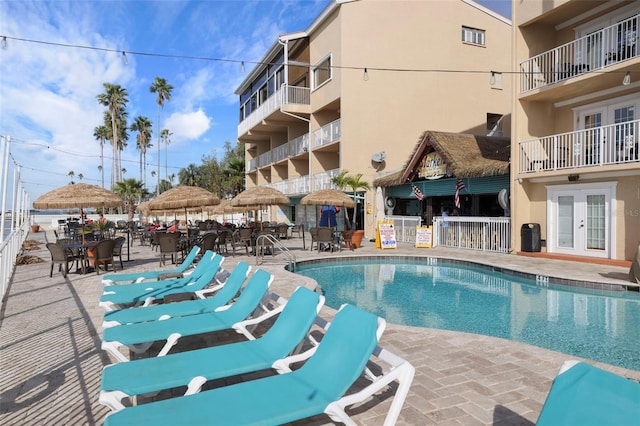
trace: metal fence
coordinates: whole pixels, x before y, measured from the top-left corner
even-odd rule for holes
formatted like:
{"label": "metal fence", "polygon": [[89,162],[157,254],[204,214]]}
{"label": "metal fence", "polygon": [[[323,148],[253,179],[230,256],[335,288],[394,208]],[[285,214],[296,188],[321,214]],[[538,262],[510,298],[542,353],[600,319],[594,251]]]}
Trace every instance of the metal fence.
{"label": "metal fence", "polygon": [[385,221],[392,221],[394,227],[396,240],[397,242],[410,243],[414,244],[416,240],[416,227],[421,224],[421,217],[417,216],[385,216]]}
{"label": "metal fence", "polygon": [[16,265],[16,258],[20,251],[23,241],[25,240],[28,233],[29,226],[28,221],[12,231],[2,242],[0,246],[0,299],[4,304],[4,297],[11,281],[12,280]]}
{"label": "metal fence", "polygon": [[433,237],[434,247],[441,246],[470,249],[484,251],[507,253],[511,251],[510,240],[510,217],[467,217],[455,216],[441,217],[434,217],[433,224]]}

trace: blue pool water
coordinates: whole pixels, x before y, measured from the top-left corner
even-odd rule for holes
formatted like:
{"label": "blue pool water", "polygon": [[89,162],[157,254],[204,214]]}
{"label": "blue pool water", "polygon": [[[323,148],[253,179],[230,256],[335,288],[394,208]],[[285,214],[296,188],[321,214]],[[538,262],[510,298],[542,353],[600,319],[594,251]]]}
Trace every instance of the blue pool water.
{"label": "blue pool water", "polygon": [[633,292],[607,292],[549,284],[539,285],[534,281],[477,267],[450,263],[440,260],[427,264],[427,260],[355,260],[302,264],[296,266],[296,273],[312,278],[317,281],[326,297],[326,305],[337,309],[342,303],[350,303],[383,317],[390,323],[467,332],[504,338],[630,369],[640,370],[640,294]]}

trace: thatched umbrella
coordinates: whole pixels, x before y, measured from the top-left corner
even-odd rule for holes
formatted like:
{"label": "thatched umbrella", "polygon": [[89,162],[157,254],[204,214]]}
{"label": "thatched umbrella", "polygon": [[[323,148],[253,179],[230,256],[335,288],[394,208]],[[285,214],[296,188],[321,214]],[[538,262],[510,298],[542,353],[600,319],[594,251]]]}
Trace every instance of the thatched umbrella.
{"label": "thatched umbrella", "polygon": [[343,207],[353,208],[356,204],[355,200],[343,192],[335,189],[325,189],[316,191],[307,195],[301,199],[300,204],[305,205],[333,205]]}
{"label": "thatched umbrella", "polygon": [[262,209],[268,206],[277,205],[290,205],[290,200],[288,196],[274,188],[263,186],[258,186],[247,189],[235,197],[231,201],[231,206],[236,207],[243,207],[246,209]]}
{"label": "thatched umbrella", "polygon": [[[184,209],[185,219],[188,220],[187,209],[198,208],[219,204],[221,200],[212,193],[203,188],[190,186],[179,186],[164,192],[154,199],[149,201],[148,208],[153,211],[159,210],[168,211],[180,209]],[[187,237],[189,237],[187,225]]]}
{"label": "thatched umbrella", "polygon": [[84,230],[84,214],[83,209],[90,207],[118,207],[124,205],[124,201],[116,194],[108,190],[98,186],[81,183],[66,185],[48,192],[37,198],[33,203],[33,207],[37,209],[64,209],[79,208],[81,216],[83,245],[85,241]]}

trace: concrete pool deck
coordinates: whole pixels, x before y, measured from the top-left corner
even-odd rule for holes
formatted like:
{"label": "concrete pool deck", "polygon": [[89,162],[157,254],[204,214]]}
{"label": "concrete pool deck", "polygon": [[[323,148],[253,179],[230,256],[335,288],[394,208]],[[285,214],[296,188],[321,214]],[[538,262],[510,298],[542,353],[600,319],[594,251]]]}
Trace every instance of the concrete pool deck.
{"label": "concrete pool deck", "polygon": [[[3,307],[0,333],[0,423],[4,425],[45,424],[101,424],[109,410],[98,403],[101,369],[112,361],[100,348],[103,310],[97,306],[102,286],[96,274],[69,274],[66,279],[56,270],[49,278],[50,256],[44,245],[28,253],[42,258],[47,262],[18,266]],[[380,345],[409,360],[416,368],[416,375],[399,419],[398,425],[450,424],[455,425],[531,425],[535,423],[552,381],[564,361],[576,357],[498,338],[432,329],[425,329],[388,324]],[[568,279],[627,285],[628,268],[613,266],[442,248],[418,249],[408,244],[399,244],[398,249],[382,251],[368,242],[355,251],[343,250],[330,256],[364,256],[387,255],[440,257],[477,262],[514,270]],[[278,253],[258,266],[276,275],[272,290],[287,297],[297,285],[316,286],[312,280],[285,271],[286,258]],[[391,402],[387,392],[368,403],[352,410],[354,420],[360,425],[380,425]],[[125,262],[125,272],[158,269],[158,253],[136,243],[129,250],[130,262]],[[302,250],[302,239],[293,238],[285,241],[298,260],[328,257],[328,253],[311,252]],[[588,362],[618,374],[640,380],[640,371],[628,370],[597,362]],[[225,259],[224,267],[231,269],[239,260],[246,260],[256,269],[255,258],[238,253]],[[28,240],[54,241],[53,231],[30,234]],[[295,424],[333,424],[326,416],[318,416]],[[321,314],[330,319],[333,310],[324,307]],[[123,258],[127,260],[126,246]]]}

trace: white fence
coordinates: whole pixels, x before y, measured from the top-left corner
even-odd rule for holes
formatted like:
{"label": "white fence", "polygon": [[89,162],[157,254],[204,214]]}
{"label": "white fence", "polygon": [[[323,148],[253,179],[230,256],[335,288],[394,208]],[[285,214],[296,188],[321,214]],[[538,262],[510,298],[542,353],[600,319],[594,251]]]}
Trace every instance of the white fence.
{"label": "white fence", "polygon": [[440,217],[434,217],[433,226],[433,237],[434,247],[440,246],[506,253],[510,252],[510,217],[468,217],[456,216]]}
{"label": "white fence", "polygon": [[1,242],[0,249],[0,299],[4,304],[4,297],[12,279],[16,264],[16,258],[20,251],[23,242],[26,238],[30,226],[28,221],[16,228]]}
{"label": "white fence", "polygon": [[421,224],[421,217],[417,216],[385,216],[385,221],[392,221],[394,226],[396,241],[399,242],[415,244],[416,239],[416,227]]}

